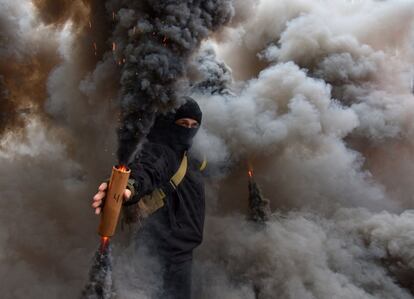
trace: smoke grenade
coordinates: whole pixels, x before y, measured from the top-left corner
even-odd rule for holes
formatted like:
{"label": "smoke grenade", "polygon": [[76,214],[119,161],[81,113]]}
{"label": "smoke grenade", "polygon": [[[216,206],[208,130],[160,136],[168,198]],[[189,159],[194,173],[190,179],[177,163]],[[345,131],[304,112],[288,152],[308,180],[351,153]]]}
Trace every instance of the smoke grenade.
{"label": "smoke grenade", "polygon": [[131,171],[127,167],[123,166],[119,166],[117,167],[113,167],[111,177],[109,181],[108,186],[105,202],[102,212],[100,224],[99,229],[99,233],[102,238],[108,238],[113,236],[115,232],[117,225],[119,217],[120,212],[122,207],[123,199],[124,192],[127,186],[129,177]]}
{"label": "smoke grenade", "polygon": [[111,299],[116,295],[112,276],[112,251],[110,245],[110,239],[115,233],[122,206],[124,192],[127,186],[129,176],[131,171],[125,166],[117,166],[112,168],[112,173],[109,181],[104,205],[102,211],[99,228],[99,234],[101,237],[101,243],[99,248],[95,254],[89,273],[89,280],[82,292],[81,298],[96,299],[100,298],[105,299]]}
{"label": "smoke grenade", "polygon": [[253,221],[259,223],[264,223],[269,220],[270,214],[271,216],[271,211],[268,199],[263,197],[262,193],[258,185],[255,181],[253,173],[253,170],[249,169],[248,174],[249,178],[248,183],[249,196],[248,197],[249,207],[248,220]]}

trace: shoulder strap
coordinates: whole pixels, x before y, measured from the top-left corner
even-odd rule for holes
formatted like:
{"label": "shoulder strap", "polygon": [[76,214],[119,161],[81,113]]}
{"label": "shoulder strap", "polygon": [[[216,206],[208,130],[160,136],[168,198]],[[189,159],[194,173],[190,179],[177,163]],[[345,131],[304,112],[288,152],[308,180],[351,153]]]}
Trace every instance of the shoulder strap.
{"label": "shoulder strap", "polygon": [[[141,220],[147,217],[156,211],[164,206],[164,198],[168,195],[166,194],[168,187],[164,186],[167,188],[158,188],[148,195],[144,196],[140,199],[136,205],[130,206],[124,206],[124,222],[127,224],[133,223]],[[182,160],[180,165],[177,171],[169,181],[170,185],[170,191],[174,191],[184,178],[186,174],[188,165],[188,161],[186,153],[185,153]]]}
{"label": "shoulder strap", "polygon": [[184,178],[186,174],[188,165],[188,160],[187,155],[185,152],[184,155],[180,165],[177,171],[170,180],[170,184],[176,189],[179,184],[181,183]]}
{"label": "shoulder strap", "polygon": [[205,157],[204,158],[201,164],[199,169],[200,171],[204,171],[207,166],[207,161]]}

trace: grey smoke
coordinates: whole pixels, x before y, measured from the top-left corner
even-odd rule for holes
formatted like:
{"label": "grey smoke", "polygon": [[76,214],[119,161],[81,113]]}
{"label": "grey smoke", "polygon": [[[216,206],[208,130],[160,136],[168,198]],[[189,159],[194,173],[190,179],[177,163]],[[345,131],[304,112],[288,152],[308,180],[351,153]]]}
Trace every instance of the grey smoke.
{"label": "grey smoke", "polygon": [[192,78],[192,81],[197,82],[192,88],[194,90],[204,90],[204,92],[211,94],[223,94],[232,92],[227,88],[232,84],[233,80],[231,71],[224,62],[219,62],[216,57],[216,54],[213,47],[208,44],[204,44],[200,50],[198,55],[192,65],[190,65],[190,74],[193,74],[194,78]]}
{"label": "grey smoke", "polygon": [[[209,70],[211,79],[216,77],[225,62],[236,80],[230,83],[224,75],[216,86],[224,85],[235,94],[211,94],[201,87],[193,93],[205,111],[204,129],[197,140],[196,151],[208,156],[214,167],[220,168],[230,160],[234,168],[229,176],[210,197],[210,206],[214,213],[223,214],[218,210],[245,212],[246,206],[239,202],[247,199],[246,193],[240,190],[246,183],[247,162],[253,164],[258,181],[277,212],[264,231],[245,223],[243,216],[231,215],[224,218],[213,216],[207,220],[207,240],[199,253],[198,281],[201,288],[198,298],[216,297],[227,298],[316,298],[412,298],[411,280],[413,273],[411,262],[412,240],[412,213],[403,210],[412,208],[412,184],[404,177],[411,177],[413,166],[411,138],[413,97],[411,93],[412,31],[413,4],[408,1],[353,1],[314,1],[259,1],[248,19],[222,33],[219,40],[212,42],[217,54],[217,65]],[[201,53],[195,61],[202,61],[206,54]],[[200,64],[199,70],[202,74],[206,68]]]}
{"label": "grey smoke", "polygon": [[[195,145],[196,154],[207,155],[211,167],[220,178],[209,183],[205,240],[195,255],[194,290],[196,298],[340,298],[412,298],[413,252],[413,219],[412,204],[414,165],[411,142],[413,129],[411,82],[413,8],[411,1],[278,1],[263,0],[259,1],[234,1],[235,15],[229,26],[204,43],[186,71],[191,81],[192,94],[202,106],[205,120]],[[90,198],[116,159],[116,118],[120,68],[117,64],[136,18],[130,10],[115,10],[121,37],[117,41],[116,62],[111,52],[96,66],[84,65],[88,53],[94,57],[92,43],[84,43],[83,27],[77,23],[67,27],[45,27],[32,15],[29,1],[4,1],[6,12],[19,13],[22,23],[1,16],[7,27],[20,32],[8,46],[30,54],[39,40],[48,40],[56,46],[60,61],[49,75],[46,109],[49,119],[41,112],[28,115],[24,140],[13,131],[1,136],[0,217],[0,286],[3,298],[73,298],[83,287],[98,240],[96,233],[97,222],[89,208]],[[148,253],[135,252],[134,246],[120,242],[125,232],[119,234],[114,245],[115,284],[124,298],[149,298],[158,288],[157,265]],[[264,228],[247,222],[247,163],[252,164],[265,197],[270,199],[274,214]],[[141,21],[141,30],[149,30],[150,24]]]}
{"label": "grey smoke", "polygon": [[[245,218],[238,216],[211,218],[213,226],[209,228],[206,243],[210,245],[201,249],[197,271],[197,280],[202,286],[197,298],[255,298],[253,294],[253,285],[260,289],[258,298],[413,298],[408,290],[401,288],[379,260],[395,258],[405,265],[409,265],[412,255],[403,248],[412,248],[412,213],[392,216],[386,213],[374,215],[364,210],[352,209],[340,209],[330,219],[318,217],[315,213],[292,212],[284,214],[276,213],[265,229],[246,223]],[[408,260],[400,259],[401,255],[405,255]],[[215,248],[214,252],[210,250],[211,246]]]}
{"label": "grey smoke", "polygon": [[0,56],[2,66],[7,66],[3,73],[5,84],[10,84],[8,92],[17,108],[28,105],[32,112],[22,116],[24,121],[21,130],[13,126],[1,136],[0,147],[1,172],[0,187],[1,208],[0,258],[2,266],[0,270],[2,298],[71,298],[80,293],[88,274],[89,265],[98,241],[96,234],[96,222],[89,210],[89,199],[106,170],[114,163],[115,134],[114,107],[110,100],[116,80],[115,68],[98,66],[94,73],[82,59],[93,55],[91,43],[84,41],[84,31],[72,23],[61,27],[47,26],[37,18],[35,8],[30,1],[1,1],[1,22],[7,25],[0,28],[1,33],[12,33],[6,43],[2,43],[0,47],[6,54]]}

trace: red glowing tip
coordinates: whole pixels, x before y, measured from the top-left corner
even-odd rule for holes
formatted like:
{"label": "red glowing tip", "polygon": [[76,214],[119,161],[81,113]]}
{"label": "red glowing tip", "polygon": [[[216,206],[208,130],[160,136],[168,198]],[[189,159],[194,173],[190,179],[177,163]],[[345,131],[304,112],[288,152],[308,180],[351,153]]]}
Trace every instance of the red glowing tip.
{"label": "red glowing tip", "polygon": [[110,237],[101,237],[101,243],[100,250],[101,254],[103,254],[107,248],[108,246],[110,241]]}

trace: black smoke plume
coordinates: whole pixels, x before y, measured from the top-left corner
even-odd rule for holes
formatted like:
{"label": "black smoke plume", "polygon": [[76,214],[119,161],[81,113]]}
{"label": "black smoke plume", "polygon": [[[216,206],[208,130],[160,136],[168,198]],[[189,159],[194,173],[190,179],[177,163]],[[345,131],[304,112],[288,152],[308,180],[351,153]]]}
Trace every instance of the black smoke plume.
{"label": "black smoke plume", "polygon": [[177,104],[177,95],[184,92],[183,90],[188,60],[192,53],[199,47],[200,43],[209,33],[218,29],[224,24],[229,21],[233,13],[231,0],[199,1],[161,1],[148,0],[139,2],[133,1],[125,1],[123,5],[119,6],[113,1],[108,4],[109,10],[118,11],[114,15],[119,20],[113,36],[113,49],[121,64],[125,63],[122,70],[121,81],[122,88],[121,105],[122,122],[118,132],[119,140],[118,157],[121,163],[126,163],[137,145],[148,132],[153,122],[155,112],[170,109]]}

